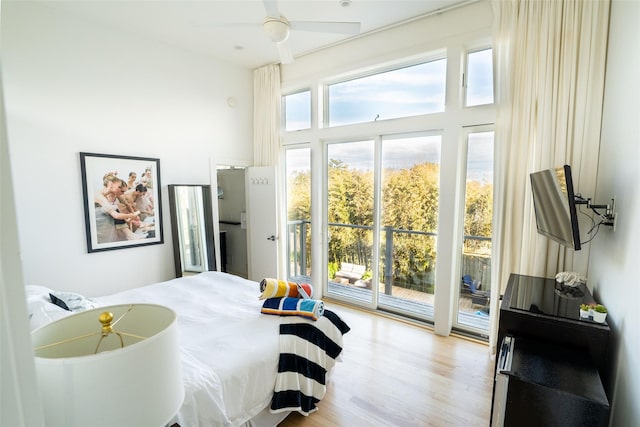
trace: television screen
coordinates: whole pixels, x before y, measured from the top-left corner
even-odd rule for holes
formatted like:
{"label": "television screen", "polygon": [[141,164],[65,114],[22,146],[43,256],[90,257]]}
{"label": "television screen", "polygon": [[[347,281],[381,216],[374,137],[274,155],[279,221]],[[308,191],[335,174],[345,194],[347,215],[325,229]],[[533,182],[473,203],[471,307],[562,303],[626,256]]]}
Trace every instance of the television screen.
{"label": "television screen", "polygon": [[548,237],[567,247],[577,250],[581,249],[580,239],[574,191],[570,166],[564,165],[563,167],[536,172],[530,174],[536,222],[539,233]]}

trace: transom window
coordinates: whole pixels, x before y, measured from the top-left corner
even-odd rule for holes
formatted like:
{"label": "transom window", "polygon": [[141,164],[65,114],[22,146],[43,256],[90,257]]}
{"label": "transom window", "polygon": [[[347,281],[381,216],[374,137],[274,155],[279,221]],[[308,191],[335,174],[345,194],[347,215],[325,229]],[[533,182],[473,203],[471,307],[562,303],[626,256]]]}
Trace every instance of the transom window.
{"label": "transom window", "polygon": [[466,107],[481,105],[493,104],[494,100],[492,48],[475,51],[467,53],[466,92]]}
{"label": "transom window", "polygon": [[307,129],[311,128],[311,94],[310,90],[307,90],[284,96],[283,100],[285,123],[285,131],[293,131]]}
{"label": "transom window", "polygon": [[335,126],[399,118],[440,112],[444,112],[445,104],[446,80],[446,59],[436,60],[328,85],[328,126]]}

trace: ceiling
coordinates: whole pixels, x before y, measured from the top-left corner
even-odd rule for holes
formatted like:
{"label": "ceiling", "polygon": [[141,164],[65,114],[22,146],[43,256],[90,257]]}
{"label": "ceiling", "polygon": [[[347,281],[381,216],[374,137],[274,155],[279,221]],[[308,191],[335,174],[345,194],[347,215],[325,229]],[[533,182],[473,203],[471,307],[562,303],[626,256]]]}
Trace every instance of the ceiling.
{"label": "ceiling", "polygon": [[[277,47],[264,33],[262,23],[267,14],[262,0],[132,0],[74,0],[50,2],[49,6],[63,9],[84,19],[97,21],[178,47],[208,54],[232,63],[249,68],[255,68],[270,63],[280,62]],[[364,34],[462,3],[466,3],[470,0],[351,0],[279,0],[277,4],[278,12],[291,21],[316,21],[361,22],[360,34]],[[326,46],[357,36],[303,31],[292,31],[287,42],[294,58]]]}

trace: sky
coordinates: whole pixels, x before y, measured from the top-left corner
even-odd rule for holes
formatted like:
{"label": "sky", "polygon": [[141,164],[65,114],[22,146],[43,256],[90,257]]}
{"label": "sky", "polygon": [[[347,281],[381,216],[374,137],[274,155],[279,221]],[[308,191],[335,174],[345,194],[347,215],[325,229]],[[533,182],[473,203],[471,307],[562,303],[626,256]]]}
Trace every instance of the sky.
{"label": "sky", "polygon": [[[416,164],[424,162],[440,163],[440,142],[441,138],[438,134],[418,137],[383,140],[383,167],[397,169],[410,168]],[[488,183],[493,183],[493,132],[479,132],[469,134],[467,157],[467,179]],[[374,147],[374,142],[370,140],[345,143],[330,144],[328,148],[328,155],[330,159],[340,160],[351,168],[362,170],[373,169]],[[294,172],[302,172],[310,170],[310,148],[287,149],[286,163],[287,167],[287,174]]]}
{"label": "sky", "polygon": [[[329,85],[329,126],[359,123],[445,111],[446,77],[447,59],[440,59],[412,66]],[[383,167],[396,169],[409,168],[418,163],[425,162],[440,163],[441,136],[432,134],[409,138],[383,139]],[[493,102],[493,86],[492,49],[468,52],[466,106],[482,105]],[[489,183],[493,182],[493,132],[469,133],[467,153],[467,179]],[[354,142],[328,145],[329,158],[339,160],[355,169],[364,170],[373,168],[373,141],[352,141]],[[310,90],[285,96],[285,115],[287,131],[311,128],[311,95]],[[287,167],[289,172],[293,170],[306,170],[310,168],[309,149],[287,151]]]}
{"label": "sky", "polygon": [[[334,126],[441,112],[445,111],[446,80],[447,64],[446,58],[328,85],[329,101],[329,126]],[[493,83],[492,48],[468,53],[466,85],[466,106],[472,106],[493,103]],[[311,94],[308,90],[285,96],[285,122],[287,131],[311,128]]]}
{"label": "sky", "polygon": [[440,112],[444,111],[446,78],[446,60],[442,59],[344,82],[329,85],[329,125],[333,126],[387,119]]}

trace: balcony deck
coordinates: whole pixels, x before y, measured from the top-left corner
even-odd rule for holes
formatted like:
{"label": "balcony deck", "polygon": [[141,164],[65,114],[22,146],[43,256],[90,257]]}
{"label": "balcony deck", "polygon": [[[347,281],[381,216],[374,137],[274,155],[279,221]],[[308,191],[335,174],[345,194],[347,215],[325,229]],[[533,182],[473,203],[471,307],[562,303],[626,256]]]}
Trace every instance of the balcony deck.
{"label": "balcony deck", "polygon": [[[385,294],[382,289],[379,295],[379,306],[387,310],[401,314],[405,313],[419,319],[433,319],[434,309],[434,294],[417,291],[396,286],[392,286],[392,295]],[[481,331],[481,334],[489,332],[489,316],[486,312],[484,306],[473,304],[472,299],[465,295],[460,295],[459,304],[458,323]],[[367,303],[371,301],[371,290],[359,287],[337,283],[329,282],[328,289],[330,295]],[[309,277],[301,276],[292,279],[299,281],[311,282]]]}

